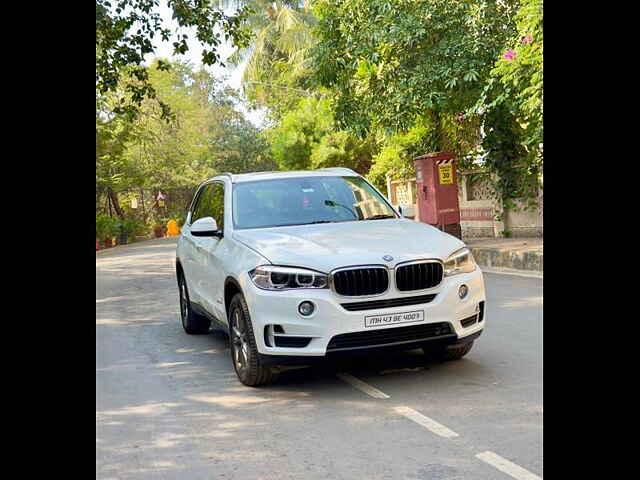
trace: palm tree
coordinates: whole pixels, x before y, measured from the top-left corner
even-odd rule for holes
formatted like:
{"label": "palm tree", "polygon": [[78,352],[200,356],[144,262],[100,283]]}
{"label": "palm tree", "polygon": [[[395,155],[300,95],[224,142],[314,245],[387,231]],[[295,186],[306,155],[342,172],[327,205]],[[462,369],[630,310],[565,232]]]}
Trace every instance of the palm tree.
{"label": "palm tree", "polygon": [[249,6],[252,11],[247,20],[247,24],[254,34],[254,39],[248,48],[237,50],[228,60],[237,68],[244,66],[242,82],[245,93],[255,106],[269,107],[277,117],[282,108],[300,97],[291,95],[292,91],[305,92],[308,78],[308,52],[313,43],[312,29],[316,21],[312,13],[309,0],[296,1],[286,0],[275,1],[261,0],[237,0],[224,3],[238,7]]}

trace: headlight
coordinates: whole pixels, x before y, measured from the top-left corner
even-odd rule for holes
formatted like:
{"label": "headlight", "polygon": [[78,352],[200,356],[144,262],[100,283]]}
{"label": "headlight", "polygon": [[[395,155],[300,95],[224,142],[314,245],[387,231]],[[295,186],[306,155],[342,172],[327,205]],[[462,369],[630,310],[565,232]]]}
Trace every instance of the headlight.
{"label": "headlight", "polygon": [[267,265],[257,267],[249,272],[250,277],[256,286],[263,289],[272,290],[284,290],[300,288],[327,288],[328,284],[327,275],[316,271],[300,268],[279,266]]}
{"label": "headlight", "polygon": [[462,273],[468,273],[474,271],[476,267],[476,264],[470,251],[468,248],[463,248],[450,255],[444,262],[444,276],[450,276]]}

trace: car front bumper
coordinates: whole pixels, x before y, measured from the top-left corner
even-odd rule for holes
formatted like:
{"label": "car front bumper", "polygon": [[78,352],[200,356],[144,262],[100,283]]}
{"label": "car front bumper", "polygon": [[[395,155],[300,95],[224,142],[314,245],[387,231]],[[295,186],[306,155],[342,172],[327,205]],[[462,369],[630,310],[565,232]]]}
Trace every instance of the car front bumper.
{"label": "car front bumper", "polygon": [[[313,363],[314,359],[322,358],[335,352],[327,349],[333,336],[358,332],[367,332],[429,324],[450,324],[450,331],[446,334],[423,339],[415,339],[356,347],[357,351],[385,348],[414,348],[423,344],[453,344],[471,341],[479,336],[486,322],[485,291],[482,273],[477,267],[474,272],[444,278],[439,286],[425,291],[408,293],[397,291],[392,282],[389,289],[385,294],[373,297],[340,297],[328,289],[315,290],[311,289],[292,290],[276,292],[259,289],[250,280],[245,283],[244,293],[251,317],[258,350],[264,362],[272,364],[288,364]],[[388,308],[378,308],[370,310],[348,311],[340,304],[364,301],[394,299],[417,296],[435,293],[435,298],[428,303]],[[365,327],[365,317],[375,315],[391,315],[418,311],[424,311],[424,321],[395,324],[374,327]],[[284,334],[275,334],[282,337],[305,337],[311,339],[306,347],[279,347],[274,345],[272,335],[265,335],[265,326],[278,325],[284,330]],[[312,301],[316,309],[310,317],[304,317],[298,311],[298,305],[303,301]],[[466,327],[460,321],[478,314],[481,301],[483,305],[482,319]],[[463,283],[470,289],[464,299],[459,299],[458,290]],[[352,349],[340,348],[340,353]],[[266,331],[273,334],[271,329]]]}

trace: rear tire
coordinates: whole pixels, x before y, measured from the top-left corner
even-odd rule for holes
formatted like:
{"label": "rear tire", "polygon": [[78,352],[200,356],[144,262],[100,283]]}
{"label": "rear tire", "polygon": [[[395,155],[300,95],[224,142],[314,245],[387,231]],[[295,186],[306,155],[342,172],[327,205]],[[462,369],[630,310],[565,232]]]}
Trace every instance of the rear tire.
{"label": "rear tire", "polygon": [[472,347],[474,342],[472,340],[471,342],[455,345],[444,347],[440,349],[435,350],[430,350],[426,347],[423,347],[423,350],[426,355],[435,357],[438,360],[447,361],[454,360],[458,360],[462,358],[470,351]]}
{"label": "rear tire", "polygon": [[205,334],[209,332],[211,322],[205,317],[194,312],[191,305],[186,281],[183,274],[180,274],[178,280],[180,299],[180,308],[181,320],[183,328],[187,334]]}
{"label": "rear tire", "polygon": [[228,320],[231,356],[235,371],[240,381],[245,385],[253,387],[269,384],[275,382],[279,373],[269,366],[261,364],[250,317],[246,301],[241,293],[237,293],[232,299],[230,303]]}

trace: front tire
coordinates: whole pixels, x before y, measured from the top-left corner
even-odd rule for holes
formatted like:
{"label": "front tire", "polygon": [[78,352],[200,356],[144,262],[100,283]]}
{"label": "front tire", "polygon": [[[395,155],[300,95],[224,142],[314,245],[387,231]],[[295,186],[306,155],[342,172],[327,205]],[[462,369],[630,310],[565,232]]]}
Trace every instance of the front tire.
{"label": "front tire", "polygon": [[233,365],[239,380],[245,385],[253,387],[272,383],[278,378],[278,373],[271,368],[261,364],[250,317],[246,302],[242,294],[237,293],[230,302],[229,314],[230,348]]}
{"label": "front tire", "polygon": [[191,305],[185,278],[183,274],[181,274],[178,280],[180,299],[180,308],[181,320],[183,328],[187,334],[204,334],[209,332],[210,326],[210,321],[205,317],[194,312]]}

